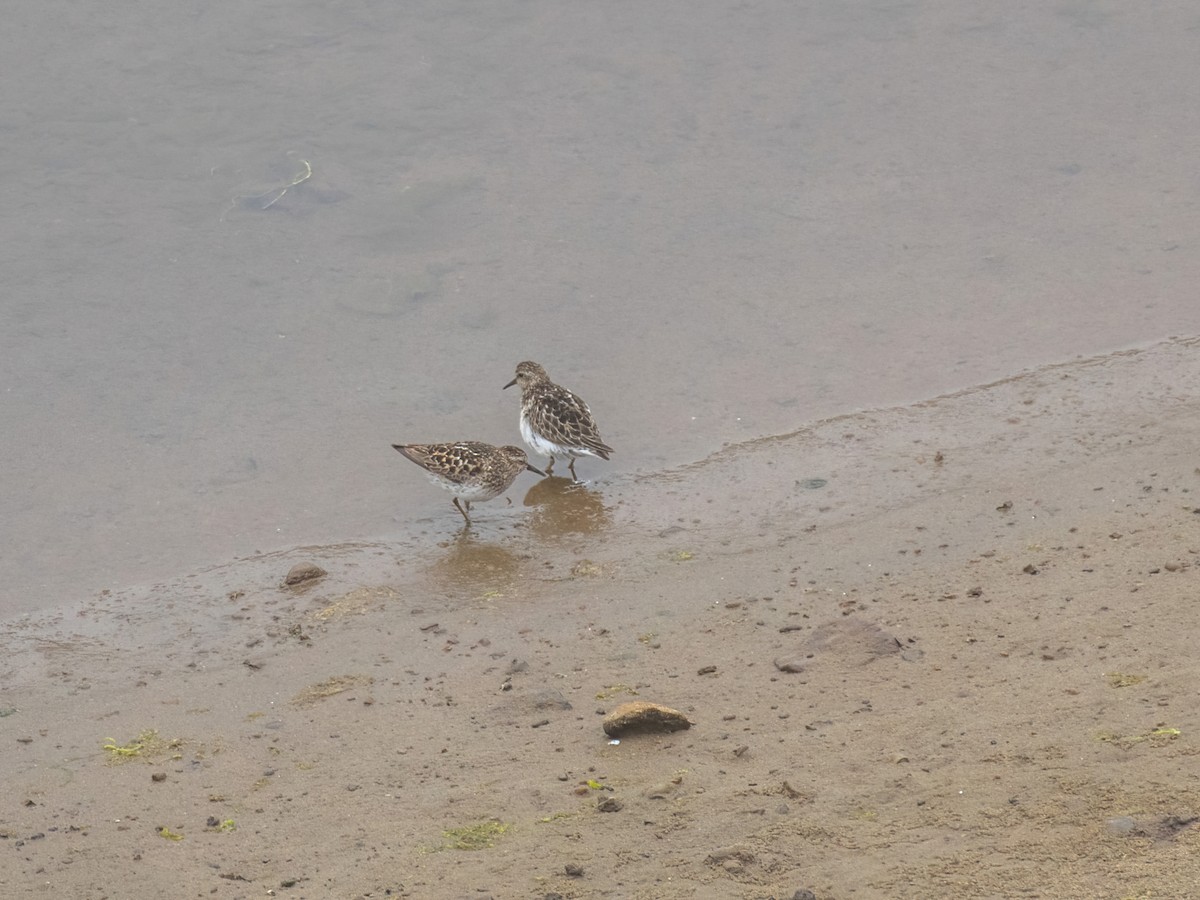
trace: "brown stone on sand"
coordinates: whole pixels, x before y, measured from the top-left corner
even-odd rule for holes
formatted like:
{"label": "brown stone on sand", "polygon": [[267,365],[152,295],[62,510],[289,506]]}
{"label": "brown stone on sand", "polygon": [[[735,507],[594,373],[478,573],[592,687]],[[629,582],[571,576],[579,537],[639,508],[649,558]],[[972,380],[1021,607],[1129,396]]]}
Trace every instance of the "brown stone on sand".
{"label": "brown stone on sand", "polygon": [[319,578],[327,574],[327,572],[314,564],[310,563],[299,563],[292,567],[285,577],[284,581],[285,585],[291,586]]}
{"label": "brown stone on sand", "polygon": [[642,701],[632,701],[620,705],[605,716],[602,725],[604,732],[612,737],[639,732],[670,732],[690,728],[691,723],[683,713],[669,707]]}

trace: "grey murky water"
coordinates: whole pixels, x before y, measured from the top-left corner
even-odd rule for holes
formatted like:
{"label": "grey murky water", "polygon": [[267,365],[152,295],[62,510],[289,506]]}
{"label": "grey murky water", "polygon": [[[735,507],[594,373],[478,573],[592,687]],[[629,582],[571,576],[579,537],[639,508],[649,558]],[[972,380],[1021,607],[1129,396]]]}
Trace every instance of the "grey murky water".
{"label": "grey murky water", "polygon": [[[46,2],[11,10],[0,38],[0,120],[5,146],[0,213],[0,614],[44,607],[264,549],[454,531],[458,513],[388,446],[393,442],[469,438],[505,443],[516,440],[516,398],[500,391],[518,360],[533,357],[589,401],[616,453],[611,464],[581,462],[584,477],[617,477],[700,459],[727,443],[782,432],[847,410],[916,400],[1048,362],[1200,331],[1200,228],[1194,148],[1200,145],[1200,58],[1191,50],[1200,12],[1185,3],[1147,11],[1114,2],[983,10],[971,2],[674,4],[437,3],[190,5],[160,9]],[[605,508],[580,494],[581,533]]]}

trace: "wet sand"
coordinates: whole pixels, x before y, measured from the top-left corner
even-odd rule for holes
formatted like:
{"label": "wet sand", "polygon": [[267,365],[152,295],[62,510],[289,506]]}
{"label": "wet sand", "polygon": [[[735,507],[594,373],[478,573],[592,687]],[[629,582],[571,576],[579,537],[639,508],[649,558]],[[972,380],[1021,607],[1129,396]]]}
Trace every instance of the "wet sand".
{"label": "wet sand", "polygon": [[[106,593],[76,607],[5,622],[0,640],[0,772],[8,798],[0,824],[0,890],[5,896],[438,897],[789,898],[806,889],[818,898],[1188,896],[1200,880],[1196,743],[1195,577],[1200,538],[1198,342],[1179,341],[1042,370],[923,403],[832,418],[795,433],[734,446],[687,467],[582,486],[522,479],[504,501],[479,506],[477,528],[454,536],[450,505],[406,541],[311,546],[238,560],[140,589]],[[633,698],[672,705],[695,723],[688,731],[608,741],[600,714]],[[310,561],[329,574],[295,587],[281,585],[286,571]]]}

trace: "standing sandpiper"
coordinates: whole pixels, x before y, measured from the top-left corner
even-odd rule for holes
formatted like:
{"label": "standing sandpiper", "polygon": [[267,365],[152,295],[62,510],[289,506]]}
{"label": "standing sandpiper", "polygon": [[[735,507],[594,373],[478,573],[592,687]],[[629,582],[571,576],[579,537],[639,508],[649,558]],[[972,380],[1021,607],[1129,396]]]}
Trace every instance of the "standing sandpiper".
{"label": "standing sandpiper", "polygon": [[[455,443],[392,445],[394,449],[424,469],[432,482],[454,494],[453,503],[470,525],[469,511],[472,502],[482,502],[496,498],[509,488],[519,474],[526,469],[542,476],[546,474],[529,464],[525,452],[521,448],[513,446],[496,447],[482,442],[465,441]],[[459,502],[459,497],[465,501],[465,509]]]}
{"label": "standing sandpiper", "polygon": [[569,467],[573,480],[578,480],[574,468],[574,460],[581,456],[594,456],[607,460],[613,450],[601,440],[597,426],[586,403],[574,393],[552,382],[543,367],[535,362],[525,361],[517,365],[515,378],[504,387],[519,385],[522,392],[520,430],[524,441],[535,453],[551,457],[545,472],[551,475],[556,455],[570,457]]}

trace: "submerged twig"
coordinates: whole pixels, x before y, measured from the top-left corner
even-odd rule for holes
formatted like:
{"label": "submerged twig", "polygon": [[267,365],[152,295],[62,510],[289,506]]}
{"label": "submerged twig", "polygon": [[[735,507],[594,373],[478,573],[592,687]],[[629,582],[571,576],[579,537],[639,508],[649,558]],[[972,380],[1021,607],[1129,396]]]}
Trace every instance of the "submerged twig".
{"label": "submerged twig", "polygon": [[277,192],[275,197],[260,207],[260,209],[264,210],[269,208],[280,200],[286,194],[289,189],[298,185],[308,180],[312,175],[312,169],[310,164],[307,160],[301,159],[300,161],[304,167],[304,171],[296,176],[291,182],[279,188],[272,189],[256,196],[252,199],[259,199],[273,193]]}

